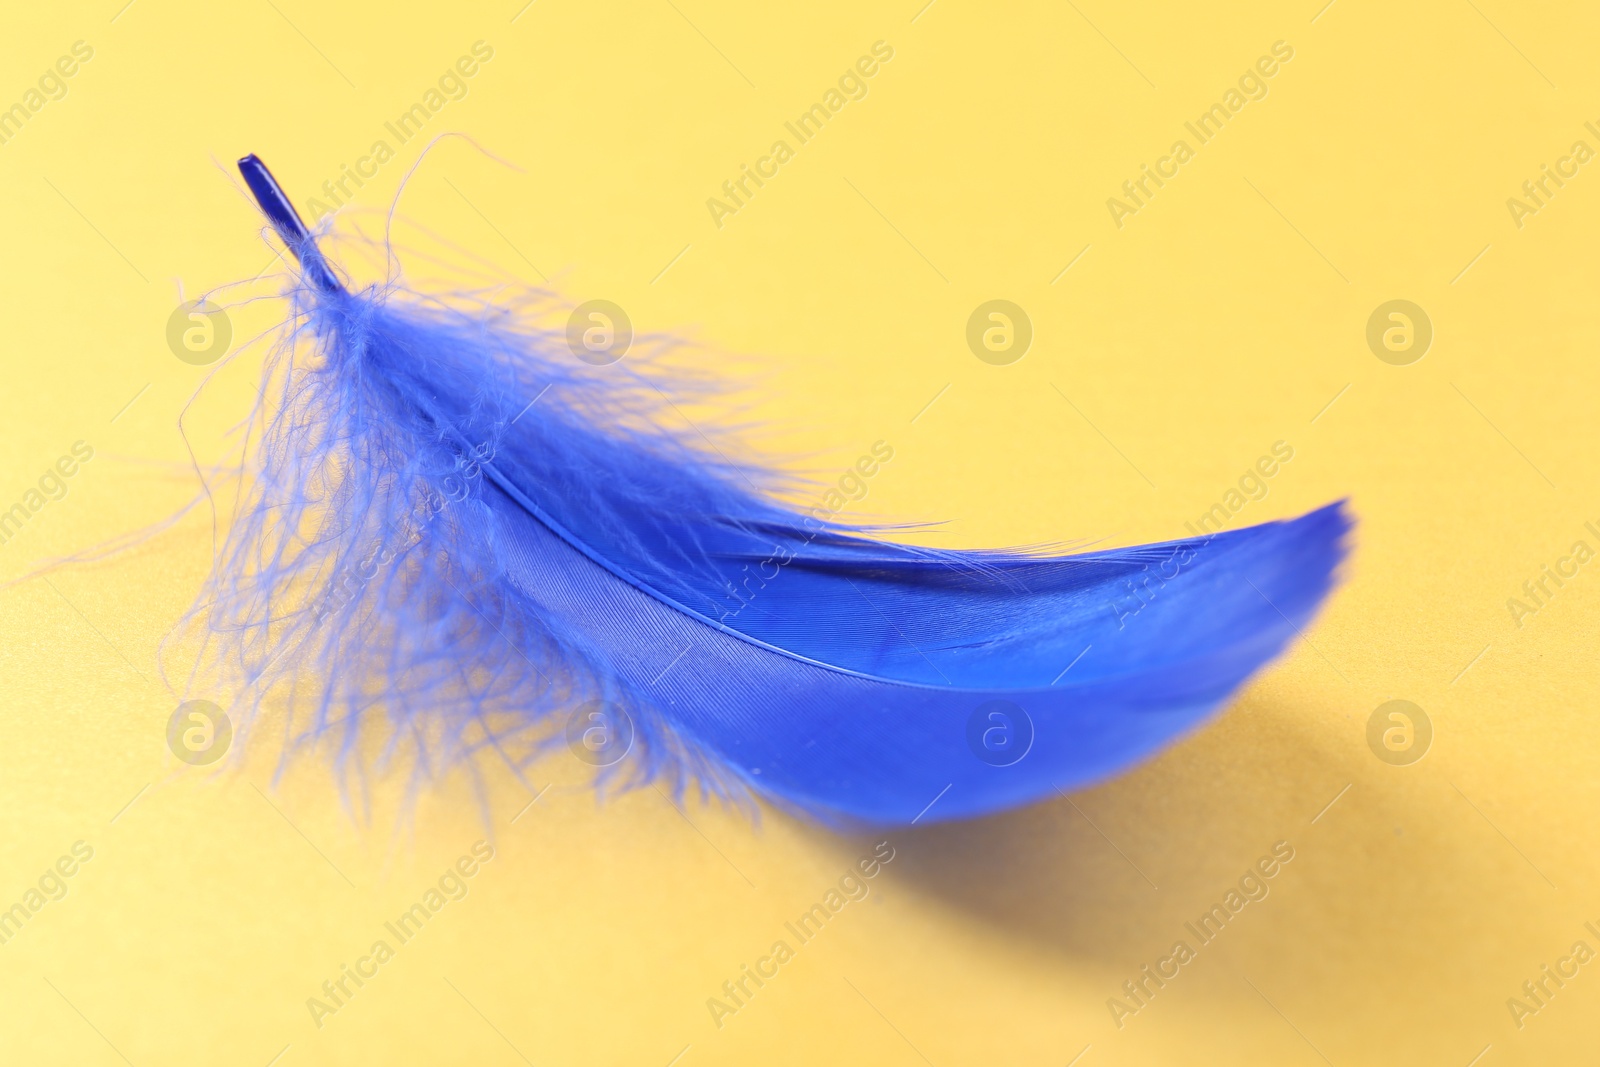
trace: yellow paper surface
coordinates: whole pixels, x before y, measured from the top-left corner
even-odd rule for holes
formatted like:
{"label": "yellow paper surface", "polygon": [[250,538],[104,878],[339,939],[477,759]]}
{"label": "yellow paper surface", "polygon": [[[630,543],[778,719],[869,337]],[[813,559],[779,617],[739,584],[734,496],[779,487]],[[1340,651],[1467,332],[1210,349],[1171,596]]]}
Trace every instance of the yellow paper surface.
{"label": "yellow paper surface", "polygon": [[[197,492],[178,418],[208,368],[177,359],[166,334],[179,301],[277,267],[231,161],[260,152],[301,205],[343,178],[353,208],[382,212],[433,135],[461,131],[518,170],[448,140],[414,173],[401,210],[507,276],[623,306],[639,331],[694,337],[708,358],[763,370],[750,412],[780,462],[828,479],[881,439],[896,451],[849,518],[948,522],[918,538],[949,546],[1167,540],[1220,503],[1233,526],[1286,516],[1347,495],[1360,521],[1347,579],[1306,637],[1199,732],[1112,783],[1003,817],[887,834],[895,858],[809,942],[786,931],[882,838],[837,836],[766,811],[760,820],[644,789],[598,804],[565,754],[477,795],[459,779],[421,797],[412,821],[397,825],[392,787],[370,817],[348,808],[323,765],[303,761],[278,780],[269,749],[218,772],[184,765],[166,747],[178,695],[163,682],[155,651],[210,566],[210,519],[201,512],[114,560],[59,568],[0,590],[0,677],[8,722],[0,758],[0,904],[28,915],[0,949],[0,1062],[11,1064],[1147,1064],[1578,1064],[1594,1059],[1600,968],[1573,944],[1600,951],[1594,654],[1600,563],[1577,563],[1574,543],[1600,548],[1594,445],[1596,237],[1600,232],[1600,83],[1591,60],[1600,18],[1577,4],[1113,4],[817,3],[785,9],[705,0],[350,5],[103,0],[7,11],[0,114],[6,385],[0,392],[0,509],[23,503],[28,521],[0,547],[0,580],[163,519]],[[995,366],[968,349],[968,316],[994,298],[1022,307],[1034,334],[1023,359]],[[1422,308],[1434,335],[1422,359],[1396,366],[1367,345],[1368,318],[1393,299]],[[1391,699],[1421,707],[1433,734],[1423,759],[1397,766],[1368,744],[1368,718]],[[194,440],[216,446],[253,396],[248,353],[184,419]],[[1293,854],[1209,944],[1187,931],[1278,843]],[[465,856],[464,890],[403,945],[386,930]],[[1293,450],[1257,500],[1228,494],[1278,441]],[[723,990],[783,940],[794,955],[735,1003]],[[235,349],[283,316],[269,301],[232,313]],[[833,89],[841,105],[803,142],[786,128]],[[328,1014],[309,1003],[350,966],[370,971]],[[386,127],[419,103],[427,120],[404,144]],[[46,475],[79,441],[94,454],[58,482]],[[448,77],[479,41],[493,56]],[[760,166],[735,204],[721,188]],[[1158,990],[1141,967],[1178,967]],[[1216,103],[1226,123],[1191,132]],[[1182,939],[1195,958],[1162,965]]]}

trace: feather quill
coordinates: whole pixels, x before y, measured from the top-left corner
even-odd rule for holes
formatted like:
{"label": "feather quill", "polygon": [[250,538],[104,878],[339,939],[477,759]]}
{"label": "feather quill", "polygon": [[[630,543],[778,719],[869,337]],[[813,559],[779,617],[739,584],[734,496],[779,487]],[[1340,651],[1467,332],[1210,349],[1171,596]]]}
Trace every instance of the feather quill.
{"label": "feather quill", "polygon": [[573,360],[558,338],[491,304],[466,309],[381,285],[353,293],[342,284],[264,166],[251,155],[239,167],[276,230],[301,262],[290,332],[271,359],[243,496],[194,619],[204,622],[209,662],[230,677],[248,708],[282,685],[293,709],[288,741],[330,743],[340,759],[365,767],[373,724],[384,722],[382,756],[408,760],[422,778],[485,749],[518,764],[565,741],[603,767],[626,749],[625,773],[731,794],[748,789],[825,822],[893,825],[982,816],[1113,776],[1198,725],[1302,631],[1332,587],[1351,523],[1339,502],[1297,518],[1190,539],[1078,554],[938,550],[891,543],[793,509],[700,443],[666,429],[649,379]]}

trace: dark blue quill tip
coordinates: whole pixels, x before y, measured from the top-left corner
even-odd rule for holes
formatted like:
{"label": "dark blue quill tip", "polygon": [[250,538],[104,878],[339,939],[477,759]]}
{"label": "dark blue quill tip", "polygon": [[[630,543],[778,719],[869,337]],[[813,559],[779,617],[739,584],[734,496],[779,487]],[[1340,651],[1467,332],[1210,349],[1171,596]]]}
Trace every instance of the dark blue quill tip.
{"label": "dark blue quill tip", "polygon": [[238,160],[238,168],[261,209],[279,236],[299,260],[306,277],[317,290],[329,293],[344,292],[343,287],[333,274],[309,230],[280,185],[263,162],[253,153]]}

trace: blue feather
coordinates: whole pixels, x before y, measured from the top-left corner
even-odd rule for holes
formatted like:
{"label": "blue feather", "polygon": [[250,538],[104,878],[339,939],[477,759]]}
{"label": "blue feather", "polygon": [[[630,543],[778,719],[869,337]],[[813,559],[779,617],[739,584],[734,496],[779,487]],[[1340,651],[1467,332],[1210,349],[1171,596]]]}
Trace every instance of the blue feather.
{"label": "blue feather", "polygon": [[421,779],[488,749],[518,765],[567,740],[606,765],[610,746],[631,749],[625,771],[731,795],[748,790],[827,822],[893,824],[981,816],[1107,778],[1194,728],[1300,633],[1331,588],[1351,523],[1340,503],[1295,519],[1185,540],[1080,554],[937,550],[890,543],[782,504],[777,480],[731,463],[698,436],[666,430],[665,399],[649,370],[589,366],[572,358],[559,337],[502,306],[425,300],[389,284],[351,293],[338,280],[258,160],[240,166],[302,268],[290,333],[271,358],[243,495],[196,619],[204,623],[207,662],[232,680],[247,708],[286,692],[291,746],[330,741],[340,760],[364,767],[377,734],[383,758],[407,761]]}

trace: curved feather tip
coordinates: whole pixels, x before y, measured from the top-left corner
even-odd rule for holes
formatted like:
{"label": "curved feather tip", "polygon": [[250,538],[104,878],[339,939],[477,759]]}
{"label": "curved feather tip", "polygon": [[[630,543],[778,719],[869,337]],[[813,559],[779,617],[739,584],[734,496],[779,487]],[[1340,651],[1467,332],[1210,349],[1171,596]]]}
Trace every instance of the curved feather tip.
{"label": "curved feather tip", "polygon": [[906,824],[983,816],[1117,774],[1201,722],[1303,630],[1332,587],[1351,524],[1342,501],[1297,518],[1202,537],[1073,555],[934,550],[885,542],[788,507],[689,433],[667,430],[659,392],[645,372],[576,361],[560,336],[499,305],[431,302],[388,286],[352,292],[313,276],[291,291],[296,315],[269,361],[240,503],[197,613],[210,665],[227,675],[247,712],[283,687],[291,745],[322,741],[348,766],[403,757],[420,777],[489,748],[517,765],[563,743],[597,768],[730,794],[746,789],[830,823]]}

